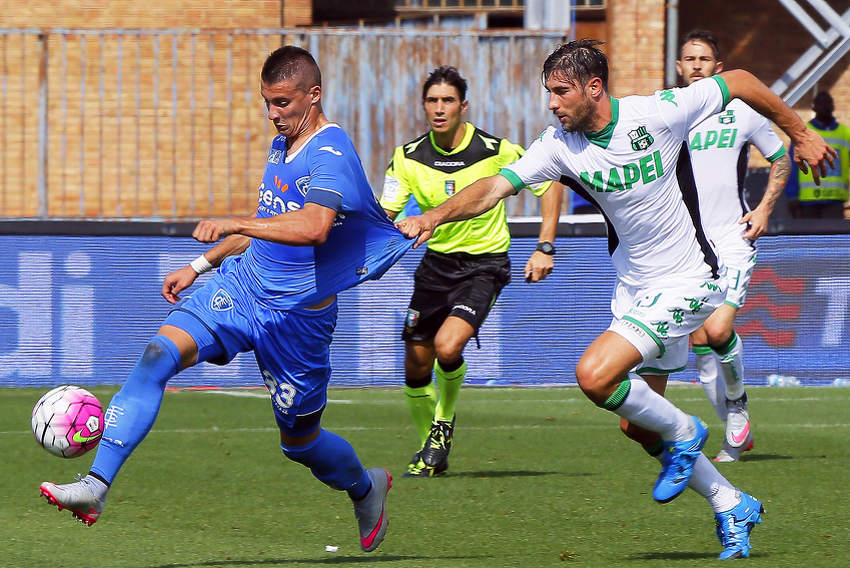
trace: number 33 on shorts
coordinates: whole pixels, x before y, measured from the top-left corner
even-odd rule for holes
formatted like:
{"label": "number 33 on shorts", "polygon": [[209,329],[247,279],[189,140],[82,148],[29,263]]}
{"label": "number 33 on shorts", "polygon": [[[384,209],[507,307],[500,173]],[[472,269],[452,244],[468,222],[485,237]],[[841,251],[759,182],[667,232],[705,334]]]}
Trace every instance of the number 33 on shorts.
{"label": "number 33 on shorts", "polygon": [[275,379],[268,370],[264,370],[262,374],[264,382],[270,394],[273,403],[279,412],[283,414],[288,414],[288,410],[293,404],[297,391],[292,385],[280,382]]}

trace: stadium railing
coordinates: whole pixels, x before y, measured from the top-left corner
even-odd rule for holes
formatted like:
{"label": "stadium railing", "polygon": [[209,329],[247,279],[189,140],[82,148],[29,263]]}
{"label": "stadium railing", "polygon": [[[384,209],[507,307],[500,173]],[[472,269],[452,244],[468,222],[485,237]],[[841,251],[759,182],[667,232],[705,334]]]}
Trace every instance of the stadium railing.
{"label": "stadium railing", "polygon": [[[167,221],[250,212],[273,133],[259,93],[259,73],[266,54],[286,42],[308,48],[322,66],[325,114],[345,128],[356,144],[372,186],[379,189],[394,147],[413,139],[427,128],[420,103],[422,83],[434,66],[454,63],[469,81],[469,120],[488,132],[527,146],[552,120],[540,80],[541,62],[565,36],[548,32],[368,28],[360,29],[156,30],[0,29],[0,218],[77,218],[120,219],[148,217]],[[525,197],[512,203],[512,214],[531,214],[535,200]]]}

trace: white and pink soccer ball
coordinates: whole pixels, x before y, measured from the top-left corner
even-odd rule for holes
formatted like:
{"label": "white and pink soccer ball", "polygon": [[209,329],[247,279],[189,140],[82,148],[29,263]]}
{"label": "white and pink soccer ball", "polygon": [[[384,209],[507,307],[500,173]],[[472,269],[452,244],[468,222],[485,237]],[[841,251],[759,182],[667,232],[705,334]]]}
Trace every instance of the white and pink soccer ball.
{"label": "white and pink soccer ball", "polygon": [[51,454],[65,458],[79,457],[98,444],[102,435],[104,421],[102,407],[97,398],[85,389],[75,386],[59,386],[46,393],[36,404],[32,412],[31,422],[33,433],[38,443]]}

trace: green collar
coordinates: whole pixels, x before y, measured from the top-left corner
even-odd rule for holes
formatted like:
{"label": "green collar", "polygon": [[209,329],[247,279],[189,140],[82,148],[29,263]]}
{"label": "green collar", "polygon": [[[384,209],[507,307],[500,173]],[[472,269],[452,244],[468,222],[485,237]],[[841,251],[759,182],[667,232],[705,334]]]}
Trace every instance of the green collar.
{"label": "green collar", "polygon": [[618,121],[619,111],[619,100],[609,96],[611,100],[612,118],[610,122],[601,130],[593,132],[585,132],[584,134],[588,141],[604,149],[607,149]]}
{"label": "green collar", "polygon": [[456,154],[466,149],[469,145],[472,139],[475,129],[474,125],[469,122],[463,122],[466,128],[463,139],[461,141],[455,148],[448,152],[439,147],[434,140],[434,135],[433,131],[429,131],[429,140],[434,149],[438,152],[446,156]]}

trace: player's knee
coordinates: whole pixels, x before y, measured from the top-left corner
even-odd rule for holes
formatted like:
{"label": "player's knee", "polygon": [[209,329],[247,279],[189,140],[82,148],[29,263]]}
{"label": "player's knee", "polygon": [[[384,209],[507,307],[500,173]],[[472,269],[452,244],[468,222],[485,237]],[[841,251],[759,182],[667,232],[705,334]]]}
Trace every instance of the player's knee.
{"label": "player's knee", "polygon": [[716,347],[725,343],[728,342],[733,333],[733,329],[722,322],[709,320],[704,324],[703,328],[705,332],[706,339],[706,343],[713,347]]}
{"label": "player's knee", "polygon": [[436,354],[439,361],[447,363],[452,363],[460,359],[463,353],[466,343],[465,341],[461,342],[454,339],[449,339],[447,340],[439,340],[435,342]]}
{"label": "player's knee", "polygon": [[160,384],[163,384],[180,371],[181,354],[174,342],[162,335],[156,335],[148,343],[137,365],[138,369],[143,372],[139,374],[131,373],[130,378],[137,377],[152,380]]}
{"label": "player's knee", "polygon": [[607,393],[610,381],[606,374],[600,371],[599,366],[583,358],[579,362],[576,368],[576,376],[578,384],[585,395],[595,404],[600,405],[606,401],[610,393]]}

